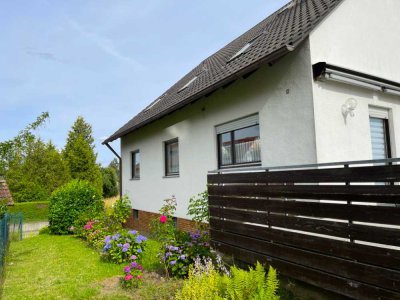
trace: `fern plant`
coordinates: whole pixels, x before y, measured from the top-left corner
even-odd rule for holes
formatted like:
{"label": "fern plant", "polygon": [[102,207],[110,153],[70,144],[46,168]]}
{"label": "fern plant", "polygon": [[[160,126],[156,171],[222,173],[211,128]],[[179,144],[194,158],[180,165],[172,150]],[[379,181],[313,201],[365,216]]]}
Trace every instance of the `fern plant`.
{"label": "fern plant", "polygon": [[276,271],[270,266],[267,277],[264,268],[258,261],[255,268],[251,268],[247,271],[233,266],[229,275],[225,274],[222,275],[217,272],[210,259],[202,265],[197,262],[190,267],[189,278],[184,283],[182,290],[177,293],[176,299],[181,300],[204,300],[208,299],[223,300],[279,300],[277,293],[279,283],[277,277]]}

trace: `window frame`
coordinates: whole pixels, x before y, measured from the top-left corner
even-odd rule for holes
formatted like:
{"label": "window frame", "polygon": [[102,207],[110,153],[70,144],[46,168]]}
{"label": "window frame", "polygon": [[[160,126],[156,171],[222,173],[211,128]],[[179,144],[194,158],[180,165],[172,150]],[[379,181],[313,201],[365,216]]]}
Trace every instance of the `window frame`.
{"label": "window frame", "polygon": [[[378,117],[370,114],[369,116],[369,120],[371,123],[371,119],[377,119],[382,121],[383,125],[385,146],[386,154],[386,159],[388,159],[392,158],[391,140],[390,135],[389,119],[387,118]],[[372,136],[371,138],[371,146],[372,144]]]}
{"label": "window frame", "polygon": [[[260,156],[260,160],[258,161],[242,163],[236,163],[236,156],[234,144],[234,132],[240,130],[257,126],[261,126],[258,124],[253,124],[255,125],[251,125],[234,129],[230,131],[222,132],[217,134],[217,148],[218,164],[218,168],[221,169],[233,168],[242,167],[260,166],[262,162],[261,159],[261,154]],[[226,165],[222,165],[222,157],[220,144],[221,140],[223,134],[228,134],[226,133],[230,133],[231,143],[231,152],[232,164]],[[259,133],[259,138],[261,141],[260,131]]]}
{"label": "window frame", "polygon": [[[164,167],[165,171],[164,173],[165,177],[178,177],[180,173],[179,158],[179,141],[178,137],[171,139],[163,142],[164,146]],[[178,171],[176,172],[169,172],[168,169],[168,146],[173,144],[177,143],[178,145]]]}
{"label": "window frame", "polygon": [[134,151],[131,151],[131,179],[136,180],[140,179],[140,165],[141,163],[139,159],[139,175],[137,175],[135,171],[136,159],[136,155],[139,154],[140,156],[140,150],[138,149]]}

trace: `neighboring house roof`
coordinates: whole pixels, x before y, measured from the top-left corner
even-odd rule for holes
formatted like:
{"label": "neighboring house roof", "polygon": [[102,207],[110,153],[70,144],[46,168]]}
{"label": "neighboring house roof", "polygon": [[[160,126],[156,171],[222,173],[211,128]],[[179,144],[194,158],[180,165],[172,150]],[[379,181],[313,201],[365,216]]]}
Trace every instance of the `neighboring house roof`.
{"label": "neighboring house roof", "polygon": [[258,69],[261,65],[273,62],[294,49],[298,45],[307,38],[309,34],[325,16],[333,10],[342,0],[292,0],[286,5],[211,56],[207,58],[147,107],[103,142],[107,143],[123,136],[176,110],[211,93],[220,87],[224,86],[237,79]]}
{"label": "neighboring house roof", "polygon": [[7,204],[12,205],[13,203],[12,196],[10,192],[7,184],[4,178],[0,176],[0,201],[4,199],[8,200],[7,201]]}

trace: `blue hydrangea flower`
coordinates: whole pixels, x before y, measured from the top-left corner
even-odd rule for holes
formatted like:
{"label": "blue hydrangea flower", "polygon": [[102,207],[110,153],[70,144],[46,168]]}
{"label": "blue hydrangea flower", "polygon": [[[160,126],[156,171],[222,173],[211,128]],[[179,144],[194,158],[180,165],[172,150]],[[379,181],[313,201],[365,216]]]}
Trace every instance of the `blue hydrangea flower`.
{"label": "blue hydrangea flower", "polygon": [[175,265],[176,263],[176,261],[174,260],[170,262],[171,265]]}
{"label": "blue hydrangea flower", "polygon": [[140,248],[138,248],[137,251],[138,253],[142,253],[142,249]]}
{"label": "blue hydrangea flower", "polygon": [[132,230],[128,231],[129,234],[134,235],[137,233],[137,230]]}
{"label": "blue hydrangea flower", "polygon": [[185,260],[186,256],[184,254],[179,257],[181,260]]}
{"label": "blue hydrangea flower", "polygon": [[116,245],[119,247],[120,249],[123,245],[120,243]]}

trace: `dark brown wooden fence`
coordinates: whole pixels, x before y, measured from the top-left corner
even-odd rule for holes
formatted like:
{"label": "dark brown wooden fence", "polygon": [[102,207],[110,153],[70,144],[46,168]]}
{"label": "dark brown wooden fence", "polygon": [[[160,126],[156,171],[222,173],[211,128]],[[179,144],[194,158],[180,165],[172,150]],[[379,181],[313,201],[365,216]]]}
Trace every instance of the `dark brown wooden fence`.
{"label": "dark brown wooden fence", "polygon": [[267,262],[283,274],[296,279],[351,298],[360,299],[400,299],[400,185],[400,165],[361,166],[351,167],[347,165],[325,168],[320,165],[312,168],[277,170],[257,170],[237,172],[211,172],[208,176],[209,192],[210,232],[213,245],[220,251],[246,263]]}

